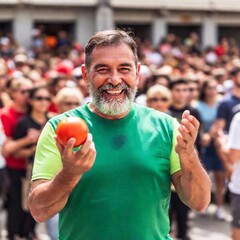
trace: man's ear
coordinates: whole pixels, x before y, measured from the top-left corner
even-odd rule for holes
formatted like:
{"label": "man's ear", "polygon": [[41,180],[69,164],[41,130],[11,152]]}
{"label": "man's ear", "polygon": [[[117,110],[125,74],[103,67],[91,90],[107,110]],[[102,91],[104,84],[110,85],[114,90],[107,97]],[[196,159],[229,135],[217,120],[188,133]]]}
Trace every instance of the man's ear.
{"label": "man's ear", "polygon": [[85,64],[82,64],[81,66],[82,74],[82,78],[86,81],[88,81],[88,74]]}
{"label": "man's ear", "polygon": [[137,82],[137,86],[139,84],[140,72],[141,65],[139,62],[137,65],[137,69],[136,72],[137,70],[136,74],[137,78],[136,77]]}

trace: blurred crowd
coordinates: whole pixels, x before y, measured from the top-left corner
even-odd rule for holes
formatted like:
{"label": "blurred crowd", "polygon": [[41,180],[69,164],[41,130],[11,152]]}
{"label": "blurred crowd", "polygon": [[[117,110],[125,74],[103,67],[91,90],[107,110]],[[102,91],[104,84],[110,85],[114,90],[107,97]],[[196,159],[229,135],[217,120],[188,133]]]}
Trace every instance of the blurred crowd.
{"label": "blurred crowd", "polygon": [[[35,232],[35,222],[28,211],[26,200],[29,189],[29,180],[37,141],[42,129],[49,118],[55,115],[84,104],[91,100],[86,82],[82,79],[81,66],[84,62],[84,47],[79,43],[71,41],[65,31],[60,31],[54,36],[45,34],[42,28],[32,30],[32,47],[27,50],[18,45],[10,33],[0,38],[0,108],[1,122],[0,145],[1,149],[0,160],[0,173],[1,197],[3,201],[3,206],[7,212],[7,223],[8,239],[38,239]],[[233,170],[231,164],[222,156],[220,147],[226,138],[233,117],[240,109],[240,59],[239,48],[234,39],[222,38],[218,45],[205,48],[201,46],[199,36],[193,32],[184,40],[173,34],[169,34],[161,40],[158,46],[154,47],[149,40],[141,40],[137,38],[139,60],[141,67],[138,92],[136,99],[136,103],[165,112],[180,120],[183,112],[187,110],[199,120],[201,124],[196,145],[203,163],[207,171],[213,173],[214,179],[213,200],[216,205],[216,218],[223,221],[225,217],[224,207],[227,184]],[[180,201],[174,189],[172,189],[172,194],[170,212],[170,219],[177,222],[177,231],[171,233],[180,239],[189,239],[187,222],[189,209]],[[51,239],[56,239],[56,228],[57,216],[54,216],[47,224]]]}

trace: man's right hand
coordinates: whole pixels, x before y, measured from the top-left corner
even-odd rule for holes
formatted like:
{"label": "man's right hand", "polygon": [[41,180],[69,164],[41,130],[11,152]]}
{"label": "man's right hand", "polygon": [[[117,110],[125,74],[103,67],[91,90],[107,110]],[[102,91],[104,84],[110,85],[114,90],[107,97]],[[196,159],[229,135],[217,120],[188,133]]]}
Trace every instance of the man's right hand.
{"label": "man's right hand", "polygon": [[69,139],[66,145],[64,146],[59,143],[55,137],[56,143],[62,158],[63,168],[61,172],[65,175],[67,180],[68,179],[80,178],[82,175],[84,173],[91,169],[94,163],[96,156],[96,151],[94,143],[92,140],[92,135],[89,133],[85,142],[77,152],[74,151],[73,148],[76,140],[73,138]]}

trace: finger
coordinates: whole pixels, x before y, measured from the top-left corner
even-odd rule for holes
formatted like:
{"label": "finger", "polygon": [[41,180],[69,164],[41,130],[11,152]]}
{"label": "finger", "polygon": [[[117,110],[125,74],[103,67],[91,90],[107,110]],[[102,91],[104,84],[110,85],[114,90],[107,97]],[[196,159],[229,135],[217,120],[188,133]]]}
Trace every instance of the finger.
{"label": "finger", "polygon": [[96,151],[92,150],[91,150],[85,155],[84,159],[84,163],[83,165],[85,169],[89,170],[93,165],[96,158]]}
{"label": "finger", "polygon": [[55,140],[55,142],[61,155],[62,155],[64,147],[62,146],[58,140],[56,135],[54,136],[53,136]]}
{"label": "finger", "polygon": [[196,129],[199,129],[200,124],[198,120],[192,115],[189,115],[187,119],[193,124]]}
{"label": "finger", "polygon": [[189,132],[191,135],[195,136],[198,131],[197,130],[193,124],[187,119],[182,119],[181,122],[181,126],[185,126],[184,127],[188,133]]}
{"label": "finger", "polygon": [[97,155],[96,154],[95,144],[92,142],[89,149],[88,154],[89,155],[85,157],[87,157],[87,161],[90,161],[88,160],[92,161],[92,157]]}
{"label": "finger", "polygon": [[179,131],[181,134],[182,139],[187,142],[192,141],[193,141],[193,140],[192,136],[189,132],[184,126],[180,126],[179,129]]}
{"label": "finger", "polygon": [[62,157],[64,160],[66,157],[68,160],[73,153],[74,143],[75,145],[76,139],[74,138],[70,138],[67,142],[63,150]]}
{"label": "finger", "polygon": [[176,137],[178,146],[180,146],[180,147],[185,149],[187,146],[187,144],[184,140],[181,135],[179,135]]}
{"label": "finger", "polygon": [[182,120],[184,118],[188,118],[189,114],[190,116],[190,111],[189,110],[185,110],[182,115]]}
{"label": "finger", "polygon": [[81,155],[81,157],[87,154],[88,151],[90,147],[93,142],[92,141],[92,134],[89,133],[85,142],[82,146],[80,150],[77,152],[76,157],[80,157]]}

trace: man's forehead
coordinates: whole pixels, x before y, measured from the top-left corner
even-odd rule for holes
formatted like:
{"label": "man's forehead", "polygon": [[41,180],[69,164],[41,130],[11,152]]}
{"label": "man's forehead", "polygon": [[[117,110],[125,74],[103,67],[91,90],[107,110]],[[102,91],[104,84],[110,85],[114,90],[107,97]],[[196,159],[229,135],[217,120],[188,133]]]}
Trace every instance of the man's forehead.
{"label": "man's forehead", "polygon": [[96,65],[101,66],[98,64],[103,64],[107,66],[118,66],[122,65],[129,66],[136,66],[136,59],[134,54],[131,48],[127,44],[123,43],[119,44],[115,44],[107,46],[104,46],[100,45],[95,47],[92,52],[91,57],[91,68],[96,68]]}
{"label": "man's forehead", "polygon": [[92,58],[95,54],[96,55],[100,56],[98,55],[104,54],[103,56],[109,52],[109,54],[113,56],[117,54],[116,51],[121,50],[121,52],[126,54],[126,53],[130,55],[134,58],[134,55],[132,49],[128,45],[124,43],[119,43],[121,44],[112,44],[107,46],[101,45],[95,47],[92,52]]}

